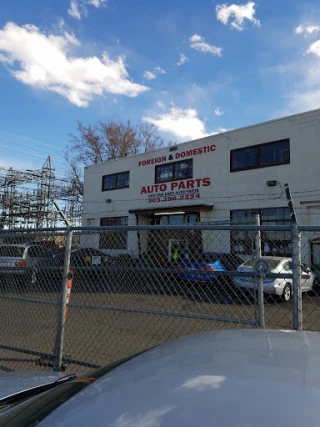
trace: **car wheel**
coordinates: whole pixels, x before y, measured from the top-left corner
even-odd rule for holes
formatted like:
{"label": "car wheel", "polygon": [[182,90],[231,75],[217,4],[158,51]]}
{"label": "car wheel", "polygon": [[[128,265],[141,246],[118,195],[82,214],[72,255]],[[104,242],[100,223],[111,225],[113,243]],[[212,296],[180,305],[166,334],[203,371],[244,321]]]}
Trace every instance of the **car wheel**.
{"label": "car wheel", "polygon": [[282,299],[285,302],[291,301],[290,300],[292,296],[292,292],[290,284],[286,283],[286,284],[283,290]]}

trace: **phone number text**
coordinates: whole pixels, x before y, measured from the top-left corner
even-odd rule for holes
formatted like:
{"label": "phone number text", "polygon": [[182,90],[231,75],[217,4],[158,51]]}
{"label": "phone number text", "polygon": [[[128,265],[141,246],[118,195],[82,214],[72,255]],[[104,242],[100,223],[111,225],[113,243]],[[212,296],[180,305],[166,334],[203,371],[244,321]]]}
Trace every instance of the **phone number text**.
{"label": "phone number text", "polygon": [[150,198],[148,199],[148,203],[153,203],[164,202],[180,200],[189,200],[198,199],[200,198],[200,194],[199,193],[197,194],[186,194],[177,196],[159,197]]}

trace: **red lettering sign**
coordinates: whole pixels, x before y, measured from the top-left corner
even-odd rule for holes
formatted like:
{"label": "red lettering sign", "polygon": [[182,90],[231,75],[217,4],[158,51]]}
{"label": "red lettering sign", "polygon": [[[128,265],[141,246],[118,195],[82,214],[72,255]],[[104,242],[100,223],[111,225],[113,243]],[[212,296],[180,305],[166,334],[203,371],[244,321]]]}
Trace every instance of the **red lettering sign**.
{"label": "red lettering sign", "polygon": [[[182,159],[186,157],[189,157],[203,154],[204,153],[214,152],[216,149],[216,145],[212,144],[214,145],[210,145],[202,147],[191,149],[188,150],[175,153],[175,159]],[[139,161],[138,164],[139,167],[143,166],[156,164],[166,162],[168,161],[167,156],[158,156],[160,157],[156,157],[149,159]]]}

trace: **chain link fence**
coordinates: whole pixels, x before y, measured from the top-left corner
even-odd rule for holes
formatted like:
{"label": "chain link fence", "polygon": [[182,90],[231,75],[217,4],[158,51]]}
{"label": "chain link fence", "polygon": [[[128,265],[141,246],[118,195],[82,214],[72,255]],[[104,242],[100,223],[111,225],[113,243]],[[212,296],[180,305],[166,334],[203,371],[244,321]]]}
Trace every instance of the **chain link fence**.
{"label": "chain link fence", "polygon": [[17,370],[62,370],[79,372],[114,361],[175,338],[206,331],[231,328],[268,328],[320,330],[319,312],[318,273],[320,266],[320,227],[259,226],[258,217],[255,225],[129,226],[86,228],[0,231],[0,319],[1,323],[0,358],[0,369],[4,371]]}

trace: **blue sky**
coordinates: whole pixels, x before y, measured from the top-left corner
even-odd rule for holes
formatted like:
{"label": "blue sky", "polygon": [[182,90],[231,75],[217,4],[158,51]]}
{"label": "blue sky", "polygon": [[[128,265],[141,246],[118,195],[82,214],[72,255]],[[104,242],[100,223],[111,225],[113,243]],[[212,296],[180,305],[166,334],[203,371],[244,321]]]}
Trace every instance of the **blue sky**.
{"label": "blue sky", "polygon": [[28,169],[41,167],[47,156],[51,154],[55,168],[62,173],[65,168],[63,153],[71,133],[75,133],[78,120],[91,125],[102,119],[144,120],[155,124],[166,140],[181,142],[229,129],[233,129],[287,115],[320,107],[320,6],[317,1],[295,2],[289,0],[253,2],[229,2],[206,0],[189,1],[185,0],[32,0],[3,0],[1,4],[0,29],[0,166]]}

